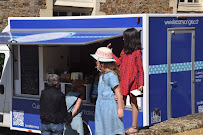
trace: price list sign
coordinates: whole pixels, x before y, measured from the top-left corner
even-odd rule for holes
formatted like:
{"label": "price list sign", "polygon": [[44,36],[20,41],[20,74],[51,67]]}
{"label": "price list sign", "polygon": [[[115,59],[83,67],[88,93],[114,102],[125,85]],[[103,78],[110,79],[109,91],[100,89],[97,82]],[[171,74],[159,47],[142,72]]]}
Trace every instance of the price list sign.
{"label": "price list sign", "polygon": [[39,59],[38,50],[38,46],[21,46],[20,49],[21,67],[21,94],[39,95]]}

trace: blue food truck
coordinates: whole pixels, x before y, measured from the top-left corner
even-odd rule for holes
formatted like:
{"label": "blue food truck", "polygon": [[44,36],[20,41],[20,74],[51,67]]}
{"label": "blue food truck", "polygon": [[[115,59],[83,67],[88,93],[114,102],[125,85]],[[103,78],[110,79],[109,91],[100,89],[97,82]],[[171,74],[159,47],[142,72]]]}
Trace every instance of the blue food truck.
{"label": "blue food truck", "polygon": [[[134,27],[139,30],[142,43],[143,51],[144,84],[143,97],[137,98],[139,110],[138,126],[146,126],[151,125],[173,118],[184,116],[190,114],[203,112],[203,56],[202,52],[203,48],[203,15],[189,14],[132,14],[128,15],[87,16],[73,17],[12,17],[8,18],[8,25],[0,34],[0,62],[1,66],[0,95],[0,126],[9,127],[13,130],[40,133],[40,110],[39,99],[41,92],[46,86],[46,76],[50,73],[56,73],[61,76],[61,90],[65,95],[70,89],[72,79],[83,78],[85,81],[86,90],[85,88],[86,97],[83,102],[82,110],[85,134],[90,135],[94,134],[95,123],[94,122],[94,113],[97,87],[96,76],[93,72],[95,69],[95,63],[89,54],[94,53],[99,46],[105,46],[109,43],[112,43],[114,53],[118,56],[123,47],[122,35],[124,30]],[[123,119],[125,128],[131,127],[132,122],[132,110],[129,102],[127,102]]]}

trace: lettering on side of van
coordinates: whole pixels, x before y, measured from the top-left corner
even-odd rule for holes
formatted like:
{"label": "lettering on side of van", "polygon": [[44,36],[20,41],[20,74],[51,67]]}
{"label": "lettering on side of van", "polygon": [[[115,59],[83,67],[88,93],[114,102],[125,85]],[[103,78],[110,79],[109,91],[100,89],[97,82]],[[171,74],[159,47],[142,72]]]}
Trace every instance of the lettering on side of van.
{"label": "lettering on side of van", "polygon": [[193,20],[176,20],[172,19],[174,20],[164,21],[165,25],[182,25],[180,24],[186,25],[190,25],[188,26],[193,25],[198,25],[199,23],[199,19]]}

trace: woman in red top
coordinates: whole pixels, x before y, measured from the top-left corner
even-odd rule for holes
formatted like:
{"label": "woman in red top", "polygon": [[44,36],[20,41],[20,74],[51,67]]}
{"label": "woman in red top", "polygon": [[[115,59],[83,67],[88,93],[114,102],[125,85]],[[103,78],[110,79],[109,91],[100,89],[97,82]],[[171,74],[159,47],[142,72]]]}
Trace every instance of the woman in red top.
{"label": "woman in red top", "polygon": [[[138,132],[137,124],[138,116],[138,111],[139,113],[137,102],[137,98],[130,93],[130,91],[137,89],[141,91],[143,90],[144,82],[144,75],[142,63],[142,49],[140,39],[140,33],[134,28],[129,28],[123,32],[124,47],[120,54],[120,58],[119,58],[114,55],[113,56],[113,57],[116,61],[117,64],[120,65],[119,70],[120,68],[121,78],[120,85],[121,93],[123,96],[124,102],[126,106],[126,101],[127,95],[130,95],[130,101],[132,108],[132,118],[133,116],[132,126],[126,130],[126,134],[134,133]],[[108,47],[111,45],[109,43]]]}

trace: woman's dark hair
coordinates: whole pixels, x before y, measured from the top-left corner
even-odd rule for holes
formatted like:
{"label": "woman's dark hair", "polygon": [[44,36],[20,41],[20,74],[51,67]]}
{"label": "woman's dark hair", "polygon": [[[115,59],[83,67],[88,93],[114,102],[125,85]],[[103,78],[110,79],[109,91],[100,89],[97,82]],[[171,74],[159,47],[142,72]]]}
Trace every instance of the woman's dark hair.
{"label": "woman's dark hair", "polygon": [[129,54],[136,50],[142,50],[140,36],[140,32],[134,28],[130,28],[128,29],[123,32],[124,46],[124,52],[127,54]]}

